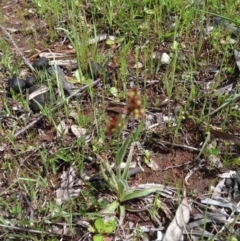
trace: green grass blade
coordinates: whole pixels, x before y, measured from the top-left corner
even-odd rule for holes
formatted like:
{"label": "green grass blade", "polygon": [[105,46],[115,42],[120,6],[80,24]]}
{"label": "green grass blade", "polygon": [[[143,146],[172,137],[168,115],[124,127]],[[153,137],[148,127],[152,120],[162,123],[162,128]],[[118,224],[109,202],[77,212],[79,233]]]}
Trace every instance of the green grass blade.
{"label": "green grass blade", "polygon": [[116,168],[118,168],[122,162],[127,150],[127,149],[129,146],[132,140],[132,139],[131,135],[127,137],[121,147],[117,153],[116,158]]}
{"label": "green grass blade", "polygon": [[133,134],[133,141],[137,141],[136,140],[139,136],[145,124],[145,121],[142,121],[138,126],[136,130]]}
{"label": "green grass blade", "polygon": [[157,187],[152,187],[154,188],[149,188],[144,190],[134,191],[125,195],[124,196],[121,201],[125,201],[137,198],[140,198],[150,194],[151,193],[158,191],[159,191],[159,188]]}
{"label": "green grass blade", "polygon": [[103,213],[110,213],[115,212],[115,210],[119,207],[120,203],[119,202],[115,200],[116,201],[114,201],[104,209],[100,212]]}
{"label": "green grass blade", "polygon": [[205,11],[204,12],[214,16],[217,17],[219,17],[230,22],[235,24],[236,26],[240,26],[240,21],[237,21],[222,15],[211,12]]}
{"label": "green grass blade", "polygon": [[130,164],[132,160],[133,153],[134,147],[133,143],[130,148],[129,154],[126,162],[126,165],[122,174],[122,178],[123,180],[127,180],[129,171]]}
{"label": "green grass blade", "polygon": [[118,189],[118,197],[120,201],[121,199],[124,195],[125,189],[125,184],[124,183],[121,179],[117,181]]}

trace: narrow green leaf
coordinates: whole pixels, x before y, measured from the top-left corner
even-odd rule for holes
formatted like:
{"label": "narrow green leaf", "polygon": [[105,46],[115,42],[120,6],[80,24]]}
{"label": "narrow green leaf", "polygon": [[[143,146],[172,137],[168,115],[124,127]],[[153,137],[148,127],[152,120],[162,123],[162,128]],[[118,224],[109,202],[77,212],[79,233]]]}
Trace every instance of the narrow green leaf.
{"label": "narrow green leaf", "polygon": [[110,213],[115,212],[115,210],[119,207],[120,203],[119,202],[115,200],[116,201],[114,201],[104,209],[100,212],[105,213]]}
{"label": "narrow green leaf", "polygon": [[153,192],[159,191],[159,187],[153,187],[151,188],[150,188],[143,190],[132,191],[132,192],[125,195],[124,196],[120,201],[123,201],[121,202],[137,198],[140,198],[150,194],[151,193],[155,193]]}
{"label": "narrow green leaf", "polygon": [[121,197],[125,196],[124,195],[124,185],[121,180],[119,180],[117,181],[118,187],[118,198],[121,199]]}
{"label": "narrow green leaf", "polygon": [[117,153],[116,158],[116,168],[119,167],[122,162],[124,157],[126,153],[126,151],[130,144],[132,140],[131,135],[127,137],[123,143],[121,147]]}
{"label": "narrow green leaf", "polygon": [[128,157],[126,163],[126,165],[122,174],[122,178],[123,180],[127,180],[129,171],[129,169],[132,159],[134,149],[134,145],[132,144],[130,148]]}
{"label": "narrow green leaf", "polygon": [[126,206],[122,205],[121,204],[120,209],[119,223],[120,227],[123,223],[125,218],[126,209],[125,211],[125,207]]}
{"label": "narrow green leaf", "polygon": [[105,171],[105,169],[104,169],[102,164],[100,164],[100,167],[101,173],[105,181],[108,182],[109,180],[109,179],[106,174]]}
{"label": "narrow green leaf", "polygon": [[124,41],[125,38],[123,37],[121,37],[117,39],[116,42],[116,43],[120,43]]}
{"label": "narrow green leaf", "polygon": [[133,134],[133,141],[137,141],[136,140],[140,134],[144,126],[145,122],[146,121],[142,121],[138,126],[136,130]]}
{"label": "narrow green leaf", "polygon": [[101,173],[104,179],[112,189],[116,192],[118,192],[118,188],[117,183],[115,178],[110,179],[106,174],[105,169],[104,170],[103,166],[101,162],[100,167]]}
{"label": "narrow green leaf", "polygon": [[125,197],[124,196],[126,192],[127,194],[129,189],[128,184],[126,180],[119,179],[117,182],[118,186],[118,199],[120,200],[123,198],[121,197]]}

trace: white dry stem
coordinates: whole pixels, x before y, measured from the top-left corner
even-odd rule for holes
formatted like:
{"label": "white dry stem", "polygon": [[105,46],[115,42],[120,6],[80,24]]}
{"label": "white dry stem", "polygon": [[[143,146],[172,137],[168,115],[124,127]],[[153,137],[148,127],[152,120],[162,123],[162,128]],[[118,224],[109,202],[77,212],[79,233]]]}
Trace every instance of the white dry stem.
{"label": "white dry stem", "polygon": [[235,57],[237,66],[240,71],[240,52],[239,51],[235,49],[234,52]]}
{"label": "white dry stem", "polygon": [[46,86],[44,85],[42,86],[36,90],[31,93],[28,98],[29,102],[32,98],[33,100],[35,97],[40,95],[49,91],[49,88]]}
{"label": "white dry stem", "polygon": [[181,239],[183,232],[184,229],[189,221],[190,217],[190,210],[188,204],[187,198],[183,198],[183,199],[177,210],[174,218],[167,229],[166,233],[164,237],[163,241],[178,241]]}

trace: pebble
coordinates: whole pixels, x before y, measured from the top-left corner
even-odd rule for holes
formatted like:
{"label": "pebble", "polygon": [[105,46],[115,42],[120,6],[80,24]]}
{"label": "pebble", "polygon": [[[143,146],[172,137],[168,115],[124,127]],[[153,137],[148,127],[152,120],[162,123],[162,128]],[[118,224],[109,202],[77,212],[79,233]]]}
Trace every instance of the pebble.
{"label": "pebble", "polygon": [[170,56],[165,52],[162,53],[158,51],[156,51],[152,54],[152,58],[158,60],[160,60],[160,63],[164,65],[166,65],[170,63]]}
{"label": "pebble", "polygon": [[26,78],[26,83],[27,87],[29,87],[33,86],[36,82],[36,78],[34,76],[30,76]]}
{"label": "pebble", "polygon": [[41,94],[30,100],[29,105],[31,110],[35,113],[40,111],[42,107],[44,107],[49,103],[51,99],[50,97],[50,93],[48,92]]}
{"label": "pebble", "polygon": [[9,90],[12,89],[15,93],[19,93],[23,91],[26,87],[26,82],[23,80],[15,76],[11,78],[8,81],[8,86]]}
{"label": "pebble", "polygon": [[49,61],[46,57],[42,57],[40,58],[34,62],[32,66],[36,69],[39,70],[41,70],[47,68],[49,65]]}
{"label": "pebble", "polygon": [[[50,92],[49,91],[42,94],[38,95],[29,101],[29,106],[31,110],[35,113],[38,112],[49,103],[51,99]],[[29,89],[29,94],[30,94],[38,89],[36,88],[38,87],[33,86],[32,85]]]}
{"label": "pebble", "polygon": [[170,63],[170,57],[167,53],[163,53],[161,57],[161,61],[160,59],[161,63],[162,64],[166,64],[166,65]]}

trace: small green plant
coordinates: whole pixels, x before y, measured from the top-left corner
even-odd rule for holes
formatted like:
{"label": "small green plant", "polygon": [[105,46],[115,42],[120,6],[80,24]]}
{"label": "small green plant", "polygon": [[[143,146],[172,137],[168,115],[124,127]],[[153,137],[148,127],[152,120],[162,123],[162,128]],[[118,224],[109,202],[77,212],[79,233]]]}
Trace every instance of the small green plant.
{"label": "small green plant", "polygon": [[151,156],[151,152],[149,150],[145,150],[144,153],[144,162],[147,164],[151,163],[150,162]]}
{"label": "small green plant", "polygon": [[117,227],[117,221],[115,217],[107,220],[105,220],[102,218],[97,218],[94,223],[94,228],[96,233],[93,237],[93,240],[96,241],[102,241],[104,240],[104,236],[106,236],[112,233],[114,233]]}
{"label": "small green plant", "polygon": [[[128,181],[130,164],[132,160],[135,142],[139,136],[142,130],[144,125],[144,121],[142,121],[137,128],[136,131],[131,133],[123,142],[123,143],[117,152],[115,159],[115,170],[111,167],[108,161],[104,160],[101,156],[97,155],[100,160],[100,167],[102,175],[109,187],[115,192],[117,196],[117,200],[113,202],[110,206],[112,211],[119,209],[119,223],[122,224],[125,216],[125,202],[136,198],[140,198],[150,194],[151,193],[158,191],[158,188],[150,188],[143,190],[139,190],[131,189],[128,184]],[[114,125],[109,127],[110,129],[120,131],[123,126],[128,116],[132,114],[135,119],[139,118],[143,116],[144,112],[142,108],[142,102],[141,98],[140,93],[136,88],[132,88],[128,93],[128,103],[125,109],[125,113],[116,120],[115,121],[115,127],[118,127],[118,129],[114,128]],[[121,170],[121,164],[123,164],[127,151],[129,147],[130,147],[125,166],[123,170]]]}

